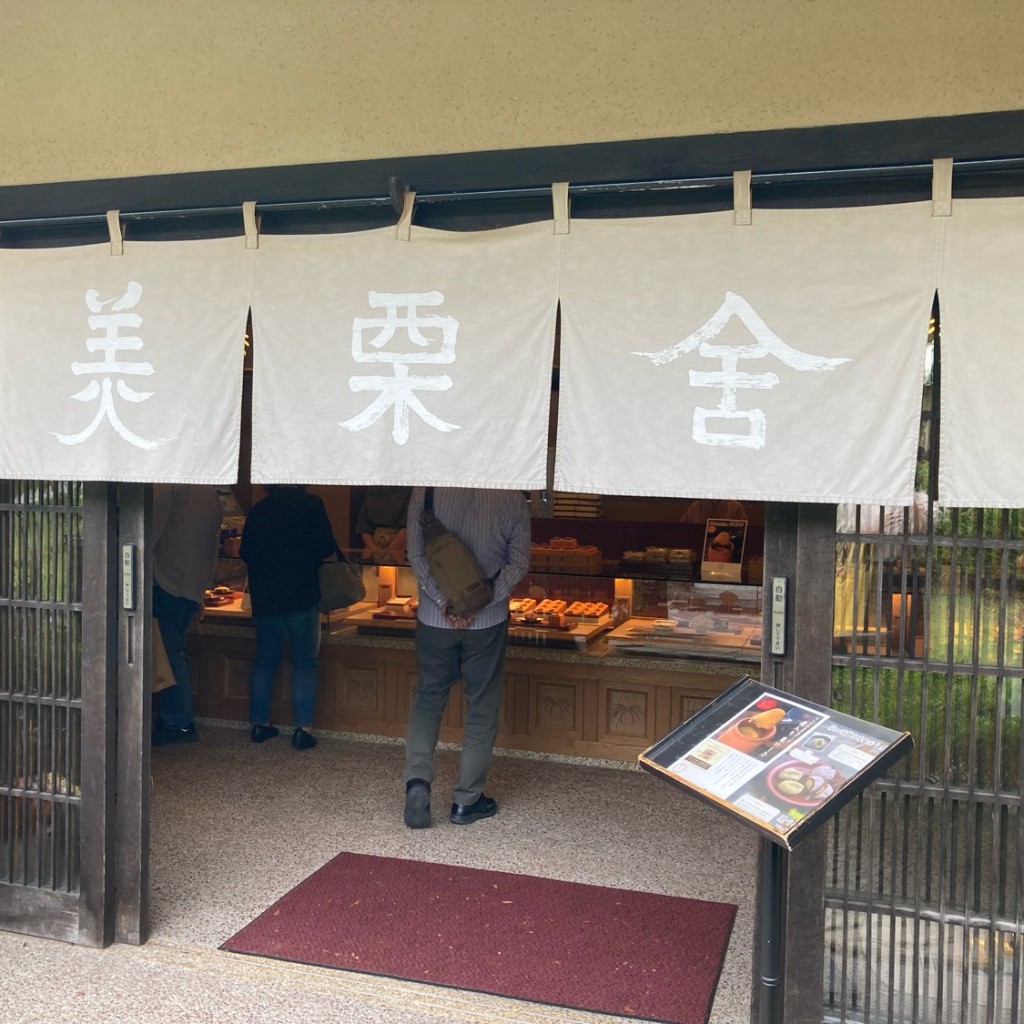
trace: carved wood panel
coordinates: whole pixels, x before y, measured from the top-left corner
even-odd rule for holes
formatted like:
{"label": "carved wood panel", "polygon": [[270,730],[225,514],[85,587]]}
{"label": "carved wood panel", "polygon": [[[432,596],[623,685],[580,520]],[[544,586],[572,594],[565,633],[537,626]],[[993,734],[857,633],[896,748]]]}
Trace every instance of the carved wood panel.
{"label": "carved wood panel", "polygon": [[583,739],[584,729],[584,680],[562,679],[546,675],[530,674],[527,682],[529,694],[527,730],[530,736],[560,738],[569,742]]}
{"label": "carved wood panel", "polygon": [[623,685],[601,682],[598,688],[599,700],[598,739],[603,742],[620,743],[635,747],[638,742],[648,746],[657,739],[655,724],[655,713],[656,701],[654,688],[631,683]]}
{"label": "carved wood panel", "polygon": [[318,690],[317,711],[317,721],[336,723],[325,727],[345,729],[348,722],[370,723],[383,721],[386,717],[385,702],[385,666],[381,664],[351,664],[344,660],[331,658],[322,663]]}

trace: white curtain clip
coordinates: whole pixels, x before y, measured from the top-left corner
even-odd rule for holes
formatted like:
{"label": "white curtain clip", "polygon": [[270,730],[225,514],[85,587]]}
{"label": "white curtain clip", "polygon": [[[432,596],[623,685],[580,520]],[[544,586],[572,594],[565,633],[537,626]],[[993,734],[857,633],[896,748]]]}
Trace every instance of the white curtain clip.
{"label": "white curtain clip", "polygon": [[119,210],[108,210],[106,213],[106,218],[110,239],[110,251],[112,256],[122,256],[124,251],[122,231],[119,214]]}
{"label": "white curtain clip", "polygon": [[570,226],[569,199],[569,182],[557,182],[552,184],[552,194],[554,229],[554,234],[559,235],[569,234]]}
{"label": "white curtain clip", "polygon": [[753,173],[749,170],[733,172],[734,224],[738,226],[747,226],[752,224],[751,178]]}
{"label": "white curtain clip", "polygon": [[245,247],[247,250],[259,248],[259,239],[258,235],[259,227],[256,212],[256,201],[244,201],[242,205],[242,213],[245,236]]}
{"label": "white curtain clip", "polygon": [[952,184],[953,158],[935,158],[933,162],[932,201],[932,216],[951,216],[952,210]]}
{"label": "white curtain clip", "polygon": [[411,236],[411,225],[413,216],[416,192],[409,190],[404,193],[403,199],[402,212],[396,226],[396,239],[406,241],[410,240]]}

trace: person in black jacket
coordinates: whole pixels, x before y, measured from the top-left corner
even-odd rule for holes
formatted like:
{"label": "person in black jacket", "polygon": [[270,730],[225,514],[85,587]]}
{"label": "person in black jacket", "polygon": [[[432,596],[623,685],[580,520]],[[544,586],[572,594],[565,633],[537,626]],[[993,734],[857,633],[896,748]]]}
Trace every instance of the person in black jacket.
{"label": "person in black jacket", "polygon": [[317,691],[320,626],[318,569],[322,561],[335,553],[337,546],[322,500],[299,485],[267,485],[267,496],[250,509],[243,531],[240,556],[247,564],[249,589],[256,635],[256,653],[251,679],[251,741],[259,743],[278,735],[279,730],[270,723],[270,707],[275,676],[283,655],[285,639],[290,641],[292,662],[292,700],[295,728],[291,743],[297,749],[309,749],[318,743],[311,733]]}

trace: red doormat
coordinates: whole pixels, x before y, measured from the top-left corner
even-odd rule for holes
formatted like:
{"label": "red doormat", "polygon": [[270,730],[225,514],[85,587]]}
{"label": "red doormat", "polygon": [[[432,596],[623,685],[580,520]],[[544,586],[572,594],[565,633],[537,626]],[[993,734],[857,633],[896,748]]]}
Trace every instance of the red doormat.
{"label": "red doormat", "polygon": [[305,880],[220,947],[225,950],[481,992],[576,1009],[678,1024],[707,1024],[736,911],[735,905],[402,859],[342,853]]}

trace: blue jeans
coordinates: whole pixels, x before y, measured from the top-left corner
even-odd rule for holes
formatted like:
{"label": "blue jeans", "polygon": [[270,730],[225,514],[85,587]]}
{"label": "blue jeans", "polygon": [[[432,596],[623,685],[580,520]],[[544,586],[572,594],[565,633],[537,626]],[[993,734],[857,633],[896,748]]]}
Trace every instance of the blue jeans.
{"label": "blue jeans", "polygon": [[251,682],[250,720],[252,724],[266,724],[270,722],[272,696],[275,676],[284,654],[284,646],[286,639],[290,642],[292,667],[291,687],[294,725],[307,729],[312,725],[316,700],[318,676],[318,655],[320,639],[320,613],[317,604],[307,609],[292,613],[254,616],[256,639],[256,650]]}
{"label": "blue jeans", "polygon": [[192,724],[193,718],[191,683],[186,645],[187,630],[199,609],[199,604],[189,599],[170,594],[154,583],[153,596],[153,610],[168,657],[176,684],[158,693],[158,722],[172,729],[185,730]]}

